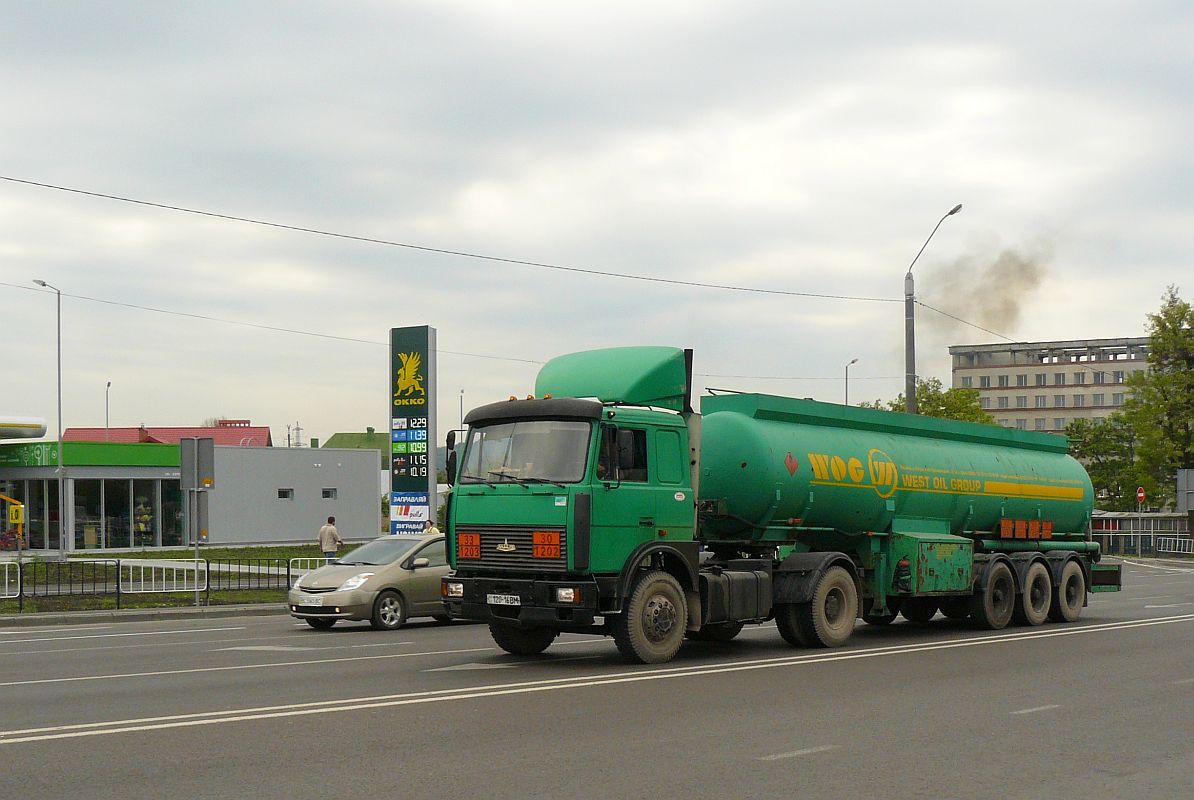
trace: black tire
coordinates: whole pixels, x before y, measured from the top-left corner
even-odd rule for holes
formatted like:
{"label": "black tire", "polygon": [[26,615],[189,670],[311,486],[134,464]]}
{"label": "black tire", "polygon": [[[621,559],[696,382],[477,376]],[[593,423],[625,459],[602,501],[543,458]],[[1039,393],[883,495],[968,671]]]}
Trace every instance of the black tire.
{"label": "black tire", "polygon": [[1047,620],[1050,612],[1053,590],[1051,578],[1047,567],[1042,562],[1035,562],[1029,568],[1025,575],[1022,593],[1017,596],[1014,618],[1018,624],[1034,626],[1042,624]]}
{"label": "black tire", "polygon": [[435,614],[437,615],[432,615],[432,619],[439,624],[446,624],[451,623],[452,619],[449,615],[445,614]]}
{"label": "black tire", "polygon": [[406,607],[402,596],[393,590],[382,590],[375,600],[370,620],[371,627],[378,630],[396,630],[402,626],[406,619]]}
{"label": "black tire", "polygon": [[728,642],[734,639],[743,629],[743,623],[722,623],[706,626],[696,631],[690,631],[685,634],[686,638],[696,641],[721,642]]}
{"label": "black tire", "polygon": [[305,621],[308,625],[317,630],[328,630],[333,627],[337,620],[336,619],[322,618],[305,618]]}
{"label": "black tire", "polygon": [[783,639],[790,645],[794,647],[810,647],[815,645],[811,630],[807,628],[805,621],[808,615],[805,611],[807,604],[796,604],[784,603],[775,606],[774,615],[777,627]]}
{"label": "black tire", "polygon": [[887,613],[879,615],[872,612],[873,605],[873,601],[870,597],[863,601],[863,609],[862,620],[868,624],[878,626],[886,626],[893,622],[898,615],[901,603],[899,597],[888,597],[886,601]]}
{"label": "black tire", "polygon": [[852,577],[843,567],[835,566],[825,571],[818,580],[810,603],[799,605],[798,626],[802,634],[809,637],[813,647],[837,647],[846,643],[852,635],[858,615],[858,593]]}
{"label": "black tire", "polygon": [[948,619],[953,620],[964,620],[969,618],[970,614],[970,606],[971,600],[969,596],[949,596],[940,599],[939,604],[941,613]]}
{"label": "black tire", "polygon": [[1082,568],[1076,561],[1071,560],[1065,564],[1062,570],[1060,579],[1053,591],[1049,613],[1049,619],[1058,622],[1075,622],[1079,619],[1085,600],[1086,589],[1085,578]]}
{"label": "black tire", "polygon": [[668,573],[657,570],[644,573],[635,582],[621,614],[614,618],[613,636],[618,649],[627,660],[643,663],[662,663],[673,659],[684,639],[687,622],[687,603],[685,595],[676,579]]}
{"label": "black tire", "polygon": [[522,628],[491,621],[488,626],[494,642],[503,650],[514,655],[535,655],[543,652],[555,639],[558,635],[558,631],[548,628],[540,627]]}
{"label": "black tire", "polygon": [[985,588],[976,591],[971,600],[971,619],[978,627],[991,630],[1002,629],[1011,621],[1015,606],[1015,581],[1011,569],[1003,562],[996,562],[989,569]]}
{"label": "black tire", "polygon": [[901,606],[900,612],[908,621],[918,624],[926,624],[934,618],[939,609],[939,599],[931,597],[909,597],[904,600]]}

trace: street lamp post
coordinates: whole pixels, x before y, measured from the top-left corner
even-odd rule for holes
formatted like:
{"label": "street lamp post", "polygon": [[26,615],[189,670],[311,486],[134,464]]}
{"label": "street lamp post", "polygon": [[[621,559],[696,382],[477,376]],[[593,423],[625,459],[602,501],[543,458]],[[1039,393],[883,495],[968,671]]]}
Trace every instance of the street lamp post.
{"label": "street lamp post", "polygon": [[109,441],[110,437],[109,432],[109,393],[112,383],[113,382],[107,380],[105,392],[105,441]]}
{"label": "street lamp post", "polygon": [[66,519],[65,508],[65,469],[63,461],[62,422],[62,366],[61,333],[61,290],[41,279],[34,279],[35,284],[52,290],[56,293],[57,343],[57,471],[58,478],[57,483],[59,535],[59,548],[60,556],[65,557],[65,543],[66,539],[65,524]]}
{"label": "street lamp post", "polygon": [[858,362],[859,358],[854,358],[845,365],[845,382],[844,387],[845,405],[849,405],[849,394],[848,390],[849,384],[849,372],[850,366]]}
{"label": "street lamp post", "polygon": [[906,411],[910,414],[917,414],[915,351],[914,310],[914,282],[912,271],[914,265],[929,243],[940,226],[946,218],[957,213],[963,208],[959,203],[946,213],[938,222],[910,264],[904,280],[905,304],[905,360],[906,364],[905,385]]}

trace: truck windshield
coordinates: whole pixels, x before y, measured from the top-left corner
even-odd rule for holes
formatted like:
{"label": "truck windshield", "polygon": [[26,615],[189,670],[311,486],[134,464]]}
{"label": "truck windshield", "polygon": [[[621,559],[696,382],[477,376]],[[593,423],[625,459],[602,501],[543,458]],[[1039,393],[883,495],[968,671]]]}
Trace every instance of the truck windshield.
{"label": "truck windshield", "polygon": [[461,483],[576,483],[583,477],[590,441],[591,423],[582,421],[546,420],[518,420],[520,421],[478,425],[471,429],[460,475]]}

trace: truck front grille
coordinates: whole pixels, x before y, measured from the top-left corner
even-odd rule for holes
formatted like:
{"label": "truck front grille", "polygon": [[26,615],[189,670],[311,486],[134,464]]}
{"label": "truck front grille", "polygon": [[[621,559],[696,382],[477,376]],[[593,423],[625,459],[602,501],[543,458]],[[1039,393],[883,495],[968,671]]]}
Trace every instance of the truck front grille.
{"label": "truck front grille", "polygon": [[[565,529],[561,527],[541,526],[537,527],[473,526],[458,526],[456,531],[457,539],[457,567],[461,569],[480,568],[492,568],[530,572],[563,572],[567,570],[567,541]],[[534,534],[536,533],[558,533],[559,557],[534,557]],[[467,534],[478,535],[480,540],[480,558],[460,558],[462,536]]]}

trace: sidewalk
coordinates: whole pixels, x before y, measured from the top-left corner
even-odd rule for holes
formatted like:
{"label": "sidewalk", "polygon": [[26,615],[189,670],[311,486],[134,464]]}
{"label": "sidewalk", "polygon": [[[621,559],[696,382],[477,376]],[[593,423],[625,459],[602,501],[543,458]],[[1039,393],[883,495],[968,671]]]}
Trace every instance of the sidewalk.
{"label": "sidewalk", "polygon": [[288,610],[283,602],[242,605],[185,607],[58,612],[42,612],[0,616],[0,628],[48,626],[53,625],[82,625],[106,622],[150,621],[176,619],[212,618],[287,614]]}

